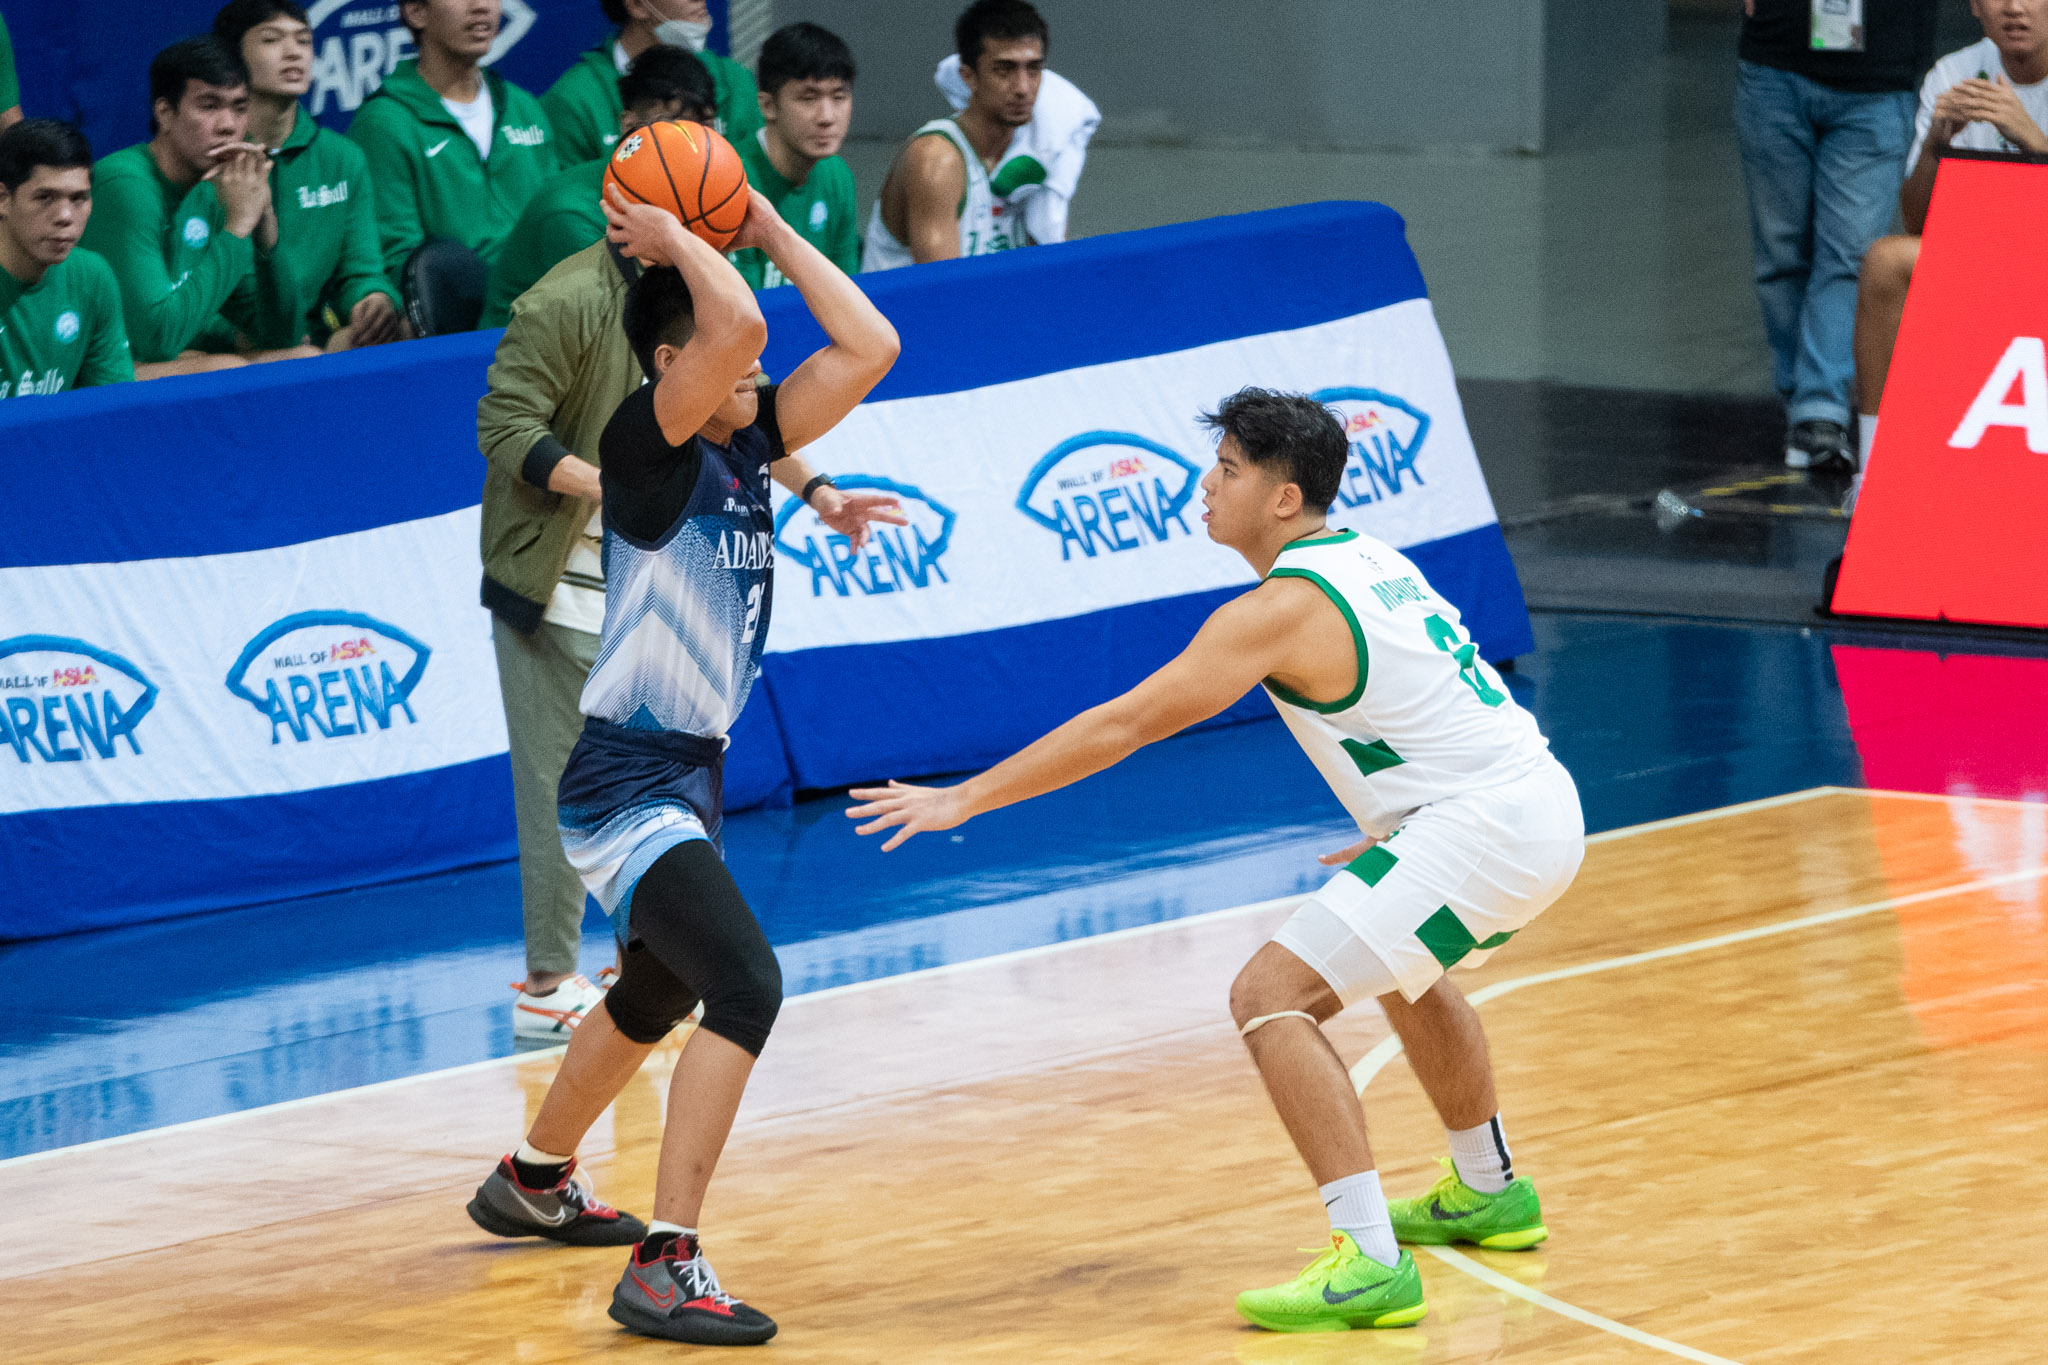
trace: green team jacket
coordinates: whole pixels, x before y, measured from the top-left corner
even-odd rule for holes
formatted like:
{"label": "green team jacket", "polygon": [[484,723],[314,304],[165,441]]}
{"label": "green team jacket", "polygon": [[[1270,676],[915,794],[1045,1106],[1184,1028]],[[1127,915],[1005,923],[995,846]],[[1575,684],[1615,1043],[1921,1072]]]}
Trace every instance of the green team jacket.
{"label": "green team jacket", "polygon": [[15,107],[20,104],[20,92],[12,42],[3,18],[0,18],[0,113]]}
{"label": "green team jacket", "polygon": [[5,268],[0,268],[0,398],[53,394],[71,389],[132,380],[134,376],[117,282],[106,262],[89,250],[75,247],[62,262],[48,268],[37,285],[25,286]]}
{"label": "green team jacket", "polygon": [[397,303],[400,294],[384,273],[374,195],[364,154],[352,141],[319,125],[302,109],[283,145],[273,150],[272,192],[279,229],[278,253],[286,258],[293,295],[272,329],[253,338],[264,348],[290,347],[310,337],[322,340],[343,323],[358,302],[372,293],[383,293]]}
{"label": "green team jacket", "polygon": [[562,260],[604,238],[607,226],[600,203],[602,181],[608,158],[598,158],[560,171],[538,189],[504,240],[492,268],[479,328],[503,327],[509,321],[513,302]]}
{"label": "green team jacket", "polygon": [[[858,274],[861,249],[854,180],[849,165],[835,154],[816,163],[801,186],[791,184],[774,166],[763,144],[764,132],[757,132],[736,144],[750,185],[774,203],[781,217],[847,274]],[[761,250],[751,248],[731,253],[731,260],[750,286],[757,290],[785,284],[785,278]]]}
{"label": "green team jacket", "polygon": [[187,349],[223,352],[258,349],[254,339],[289,327],[285,319],[298,293],[287,252],[258,250],[249,239],[225,231],[225,213],[212,183],[202,180],[187,189],[161,175],[146,143],[124,148],[100,160],[93,168],[93,209],[81,244],[105,259],[119,283],[128,335],[136,362],[168,361]]}
{"label": "green team jacket", "polygon": [[[564,165],[609,155],[618,138],[619,119],[623,109],[613,41],[608,41],[583,54],[546,92],[542,101],[560,140],[559,154]],[[711,74],[717,98],[716,128],[736,146],[762,126],[754,77],[745,67],[727,57],[705,50],[695,54]]]}
{"label": "green team jacket", "polygon": [[597,503],[548,491],[545,485],[556,464],[568,453],[598,464],[600,435],[617,406],[644,381],[621,326],[628,273],[638,266],[614,255],[609,243],[598,242],[563,261],[517,299],[487,376],[488,390],[478,406],[478,443],[488,464],[481,507],[482,603],[523,633],[536,629],[565,568],[575,538],[596,510]]}
{"label": "green team jacket", "polygon": [[427,239],[455,239],[489,260],[536,188],[557,169],[553,130],[538,101],[491,71],[481,73],[493,102],[494,128],[490,158],[483,160],[455,117],[417,72],[417,58],[402,62],[359,108],[347,133],[367,158],[387,275],[397,280],[410,253]]}

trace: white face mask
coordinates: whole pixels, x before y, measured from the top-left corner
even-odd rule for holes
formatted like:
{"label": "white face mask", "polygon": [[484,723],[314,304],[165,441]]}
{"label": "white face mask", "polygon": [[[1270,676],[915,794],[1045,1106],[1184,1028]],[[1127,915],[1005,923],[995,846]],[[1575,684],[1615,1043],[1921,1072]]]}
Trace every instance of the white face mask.
{"label": "white face mask", "polygon": [[679,48],[695,53],[702,52],[705,48],[712,26],[710,22],[694,22],[686,20],[673,19],[662,21],[654,26],[653,35],[657,43],[665,46]]}

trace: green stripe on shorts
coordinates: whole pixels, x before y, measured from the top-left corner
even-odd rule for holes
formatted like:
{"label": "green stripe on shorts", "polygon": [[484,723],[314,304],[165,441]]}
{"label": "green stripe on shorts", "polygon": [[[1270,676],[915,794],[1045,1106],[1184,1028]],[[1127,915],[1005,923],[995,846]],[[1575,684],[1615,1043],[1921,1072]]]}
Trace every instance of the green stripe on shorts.
{"label": "green stripe on shorts", "polygon": [[1374,886],[1398,863],[1398,858],[1386,850],[1383,845],[1375,845],[1348,864],[1346,868],[1368,886]]}
{"label": "green stripe on shorts", "polygon": [[1442,906],[1416,930],[1416,937],[1432,954],[1445,969],[1449,969],[1479,945],[1472,935],[1447,906]]}

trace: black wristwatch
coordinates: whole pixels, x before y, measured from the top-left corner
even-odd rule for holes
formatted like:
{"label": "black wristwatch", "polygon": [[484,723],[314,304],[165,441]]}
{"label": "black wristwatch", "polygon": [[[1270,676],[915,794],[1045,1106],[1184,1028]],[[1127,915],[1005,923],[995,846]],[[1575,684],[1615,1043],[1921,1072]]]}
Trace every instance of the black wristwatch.
{"label": "black wristwatch", "polygon": [[820,487],[837,487],[835,480],[828,474],[820,473],[805,484],[800,495],[800,499],[804,504],[809,505],[814,494]]}

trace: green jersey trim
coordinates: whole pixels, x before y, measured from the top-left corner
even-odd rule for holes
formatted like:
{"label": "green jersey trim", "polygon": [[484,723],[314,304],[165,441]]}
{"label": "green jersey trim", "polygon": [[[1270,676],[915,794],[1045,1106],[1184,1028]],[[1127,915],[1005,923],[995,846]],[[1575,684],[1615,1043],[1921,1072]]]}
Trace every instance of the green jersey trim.
{"label": "green jersey trim", "polygon": [[[1300,578],[1313,582],[1341,611],[1352,635],[1356,657],[1356,682],[1350,692],[1336,702],[1324,703],[1301,696],[1271,679],[1264,681],[1268,690],[1289,704],[1323,714],[1332,714],[1351,709],[1362,696],[1368,677],[1368,655],[1366,638],[1356,617],[1345,598],[1322,576],[1308,569],[1282,567],[1273,570],[1267,578]],[[1355,532],[1343,532],[1342,537],[1355,536]]]}
{"label": "green jersey trim", "polygon": [[1341,544],[1357,539],[1359,533],[1354,530],[1343,530],[1335,532],[1290,542],[1282,547],[1281,554],[1296,548],[1328,544]]}
{"label": "green jersey trim", "polygon": [[1351,758],[1363,776],[1369,776],[1380,771],[1404,764],[1405,760],[1383,740],[1375,740],[1369,744],[1350,738],[1342,738],[1340,745]]}

